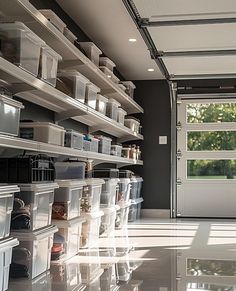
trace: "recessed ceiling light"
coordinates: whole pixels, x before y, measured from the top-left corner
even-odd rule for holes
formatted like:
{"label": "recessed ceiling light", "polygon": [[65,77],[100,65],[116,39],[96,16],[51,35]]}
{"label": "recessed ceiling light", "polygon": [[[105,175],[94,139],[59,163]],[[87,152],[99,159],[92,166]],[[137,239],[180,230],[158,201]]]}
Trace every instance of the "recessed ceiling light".
{"label": "recessed ceiling light", "polygon": [[138,40],[134,38],[130,38],[129,41],[130,42],[136,42]]}
{"label": "recessed ceiling light", "polygon": [[152,68],[148,68],[147,71],[149,72],[153,72],[155,70]]}

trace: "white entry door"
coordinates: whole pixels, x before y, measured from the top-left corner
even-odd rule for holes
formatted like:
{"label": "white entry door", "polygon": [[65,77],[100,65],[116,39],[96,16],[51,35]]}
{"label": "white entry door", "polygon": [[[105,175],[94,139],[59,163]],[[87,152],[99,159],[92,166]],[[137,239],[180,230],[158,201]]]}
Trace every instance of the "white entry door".
{"label": "white entry door", "polygon": [[194,99],[181,99],[177,106],[177,208],[177,216],[180,217],[236,217],[236,99],[206,99],[198,100]]}

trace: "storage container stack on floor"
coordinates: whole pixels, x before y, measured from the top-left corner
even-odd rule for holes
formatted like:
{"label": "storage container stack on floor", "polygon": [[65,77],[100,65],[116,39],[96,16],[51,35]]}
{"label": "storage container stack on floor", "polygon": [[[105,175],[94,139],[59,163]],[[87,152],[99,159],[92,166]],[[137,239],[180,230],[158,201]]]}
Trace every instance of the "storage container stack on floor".
{"label": "storage container stack on floor", "polygon": [[[35,22],[27,21],[27,25],[21,22],[0,23],[0,56],[1,68],[0,76],[4,78],[9,75],[8,80],[0,80],[0,138],[5,135],[11,136],[6,142],[3,137],[3,146],[11,148],[9,157],[7,151],[1,151],[0,166],[0,188],[0,291],[8,290],[9,274],[11,278],[10,290],[15,291],[20,283],[19,290],[34,290],[43,285],[45,290],[62,291],[85,290],[117,290],[116,277],[117,267],[107,267],[104,273],[99,259],[99,236],[114,238],[115,226],[121,229],[127,227],[131,185],[129,172],[114,169],[104,170],[94,170],[93,177],[84,179],[86,162],[94,160],[100,163],[104,162],[130,165],[141,164],[141,152],[135,145],[128,150],[114,138],[141,139],[139,133],[140,121],[130,121],[130,117],[126,118],[129,108],[125,108],[127,103],[134,111],[143,112],[132,98],[135,87],[131,82],[121,84],[113,71],[115,65],[108,57],[103,57],[100,49],[90,42],[76,42],[76,37],[66,26],[57,15],[50,10],[45,9],[38,11],[28,2],[19,0],[13,12],[17,19],[24,19],[23,13]],[[24,107],[22,103],[13,99],[10,88],[15,92],[19,92],[21,98],[53,111],[55,117],[48,122],[48,117],[40,116],[40,120],[20,120],[21,111]],[[73,129],[60,126],[59,121],[74,118],[73,124],[79,121],[88,126],[85,134]],[[82,63],[89,71],[85,76],[79,72],[80,66],[69,66],[70,61]],[[98,123],[98,132],[91,136],[89,129]],[[60,50],[62,56],[58,55],[58,38],[66,51]],[[12,87],[22,82],[23,93]],[[137,213],[141,204],[135,200],[140,194],[131,202],[137,206]],[[58,62],[66,62],[66,66],[62,65],[58,71]],[[98,88],[97,83],[105,83],[105,88]],[[50,40],[51,48],[44,40]],[[72,54],[74,59],[67,60]],[[94,83],[89,79],[92,74]],[[99,129],[104,130],[101,136]],[[12,80],[14,84],[7,84]]]}

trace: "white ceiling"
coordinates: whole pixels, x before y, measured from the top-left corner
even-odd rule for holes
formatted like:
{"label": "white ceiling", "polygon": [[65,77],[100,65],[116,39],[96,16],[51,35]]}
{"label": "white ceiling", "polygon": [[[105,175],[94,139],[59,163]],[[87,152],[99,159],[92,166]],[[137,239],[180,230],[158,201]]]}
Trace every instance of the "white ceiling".
{"label": "white ceiling", "polygon": [[[154,60],[151,59],[150,54],[145,43],[142,38],[132,19],[121,0],[57,0],[58,3],[66,12],[98,46],[110,58],[117,64],[117,67],[121,74],[128,80],[163,79],[163,77]],[[132,43],[127,40],[130,38],[136,38],[138,42]],[[148,72],[147,68],[154,68],[155,72]]]}

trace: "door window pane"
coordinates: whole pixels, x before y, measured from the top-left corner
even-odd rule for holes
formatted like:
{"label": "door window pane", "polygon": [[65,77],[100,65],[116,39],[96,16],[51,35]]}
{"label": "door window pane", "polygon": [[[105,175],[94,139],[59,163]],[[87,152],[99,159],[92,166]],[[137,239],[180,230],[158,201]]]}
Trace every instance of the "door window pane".
{"label": "door window pane", "polygon": [[236,179],[236,160],[188,160],[187,163],[187,179]]}
{"label": "door window pane", "polygon": [[187,132],[187,149],[190,151],[211,151],[232,150],[236,150],[236,131],[190,131],[192,132]]}
{"label": "door window pane", "polygon": [[232,122],[236,122],[236,103],[211,103],[207,104],[203,103],[189,103],[191,104],[187,104],[187,123],[215,123]]}

